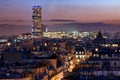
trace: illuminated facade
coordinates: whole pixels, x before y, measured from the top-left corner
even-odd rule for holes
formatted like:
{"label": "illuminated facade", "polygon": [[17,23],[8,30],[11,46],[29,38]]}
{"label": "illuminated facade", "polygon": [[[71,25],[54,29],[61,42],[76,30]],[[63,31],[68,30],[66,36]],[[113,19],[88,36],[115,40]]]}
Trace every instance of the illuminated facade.
{"label": "illuminated facade", "polygon": [[59,31],[57,32],[43,32],[43,36],[45,37],[52,38],[57,38],[68,37],[68,35],[67,31]]}
{"label": "illuminated facade", "polygon": [[39,6],[33,6],[32,11],[32,34],[33,36],[37,36],[42,37],[42,24],[41,11],[41,7]]}
{"label": "illuminated facade", "polygon": [[75,53],[74,58],[75,56],[75,62],[77,66],[80,62],[84,61],[89,58],[90,55],[87,54],[87,51],[85,47],[77,46],[75,48]]}

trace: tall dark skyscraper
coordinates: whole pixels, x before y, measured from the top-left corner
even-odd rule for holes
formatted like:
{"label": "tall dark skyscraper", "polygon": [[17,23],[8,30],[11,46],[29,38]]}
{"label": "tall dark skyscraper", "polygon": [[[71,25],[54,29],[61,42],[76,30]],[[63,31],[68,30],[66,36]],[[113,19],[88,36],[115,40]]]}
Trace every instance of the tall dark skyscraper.
{"label": "tall dark skyscraper", "polygon": [[43,33],[42,35],[42,13],[41,15],[42,11],[40,6],[33,6],[32,11],[32,35],[35,37],[42,37]]}

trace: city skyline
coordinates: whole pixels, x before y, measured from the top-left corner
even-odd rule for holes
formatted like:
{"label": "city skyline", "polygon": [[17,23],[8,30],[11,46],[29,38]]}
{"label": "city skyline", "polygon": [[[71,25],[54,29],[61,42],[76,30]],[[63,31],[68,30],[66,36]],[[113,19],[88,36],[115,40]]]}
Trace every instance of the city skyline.
{"label": "city skyline", "polygon": [[0,0],[0,80],[120,80],[120,15],[120,0]]}
{"label": "city skyline", "polygon": [[[31,30],[32,20],[32,6],[37,5],[41,6],[42,8],[42,19],[44,24],[46,25],[62,22],[69,22],[73,21],[84,22],[103,22],[113,24],[119,24],[120,20],[119,13],[120,15],[119,7],[120,9],[120,1],[118,0],[102,0],[98,1],[94,0],[59,0],[61,1],[55,0],[35,0],[19,0],[21,1],[15,0],[10,0],[12,1],[6,0],[1,0],[0,3],[0,27],[7,27],[7,30],[3,30],[3,35],[5,31],[6,32],[11,31],[13,30],[9,30],[14,27],[17,29],[21,27],[27,27],[27,28],[23,30],[25,30],[28,32],[32,31]],[[22,30],[22,28],[21,31],[20,30],[16,31],[16,33],[19,32],[23,33],[21,32]],[[30,30],[29,28],[30,26]],[[24,32],[26,31],[22,31]],[[14,34],[13,32],[12,34]],[[55,21],[56,20],[58,21]]]}

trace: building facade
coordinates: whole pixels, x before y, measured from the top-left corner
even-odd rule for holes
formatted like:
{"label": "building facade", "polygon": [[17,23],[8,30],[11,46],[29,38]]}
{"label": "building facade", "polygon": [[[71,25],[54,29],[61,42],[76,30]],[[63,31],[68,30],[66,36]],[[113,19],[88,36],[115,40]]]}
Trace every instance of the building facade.
{"label": "building facade", "polygon": [[40,6],[33,6],[32,11],[32,35],[35,36],[42,37],[42,15],[41,17],[42,14],[41,13],[42,11]]}

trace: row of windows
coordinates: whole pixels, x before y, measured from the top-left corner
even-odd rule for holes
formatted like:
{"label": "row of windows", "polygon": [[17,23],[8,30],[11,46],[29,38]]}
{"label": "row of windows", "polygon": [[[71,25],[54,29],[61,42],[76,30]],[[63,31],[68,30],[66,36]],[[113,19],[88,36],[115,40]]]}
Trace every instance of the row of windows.
{"label": "row of windows", "polygon": [[41,30],[39,29],[32,29],[32,32],[41,32]]}
{"label": "row of windows", "polygon": [[84,54],[86,52],[82,51],[80,52],[76,52],[76,54]]}
{"label": "row of windows", "polygon": [[85,58],[85,55],[76,55],[76,58]]}
{"label": "row of windows", "polygon": [[118,47],[120,45],[116,44],[104,44],[101,46],[108,47]]}
{"label": "row of windows", "polygon": [[120,50],[115,50],[115,52],[120,52]]}

